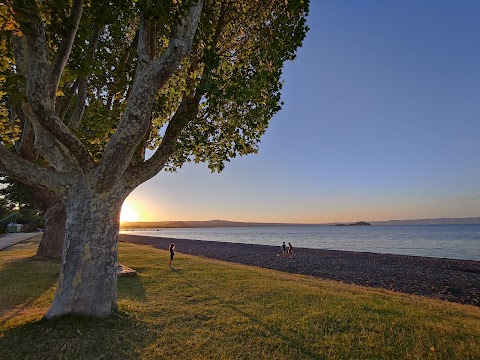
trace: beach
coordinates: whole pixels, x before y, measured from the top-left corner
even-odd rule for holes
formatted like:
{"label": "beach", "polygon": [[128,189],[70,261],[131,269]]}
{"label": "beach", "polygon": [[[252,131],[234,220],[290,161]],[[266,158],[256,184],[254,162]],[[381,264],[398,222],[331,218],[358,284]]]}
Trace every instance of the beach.
{"label": "beach", "polygon": [[171,242],[176,243],[176,252],[187,254],[292,273],[307,275],[359,285],[385,289],[471,305],[480,306],[480,261],[384,254],[303,248],[294,248],[292,257],[281,256],[281,247],[264,245],[168,238],[120,234],[119,241],[147,245],[166,250]]}

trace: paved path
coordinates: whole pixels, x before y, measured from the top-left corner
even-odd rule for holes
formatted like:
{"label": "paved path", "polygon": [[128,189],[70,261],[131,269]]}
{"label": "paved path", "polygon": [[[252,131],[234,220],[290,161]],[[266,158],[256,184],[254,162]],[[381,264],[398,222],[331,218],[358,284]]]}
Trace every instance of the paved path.
{"label": "paved path", "polygon": [[0,237],[0,251],[26,240],[41,234],[41,232],[35,232],[33,233],[8,233],[6,234],[2,237]]}

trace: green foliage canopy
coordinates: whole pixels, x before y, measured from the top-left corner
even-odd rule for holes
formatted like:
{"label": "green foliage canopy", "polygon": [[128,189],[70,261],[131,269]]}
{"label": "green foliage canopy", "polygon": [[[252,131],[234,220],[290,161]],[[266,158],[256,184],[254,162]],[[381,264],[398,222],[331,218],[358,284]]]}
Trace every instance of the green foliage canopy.
{"label": "green foliage canopy", "polygon": [[[176,117],[184,117],[176,144],[176,150],[166,165],[167,169],[174,170],[189,161],[206,162],[212,171],[221,171],[228,160],[233,157],[257,152],[259,139],[265,131],[271,118],[281,107],[280,97],[282,68],[285,61],[292,60],[307,31],[305,19],[308,11],[308,0],[250,0],[246,1],[218,0],[206,0],[204,4],[202,15],[191,53],[160,90],[152,107],[150,128],[143,144],[139,147],[135,161],[145,161],[145,148],[155,149],[162,143],[169,123]],[[60,80],[55,108],[66,125],[82,111],[81,121],[73,129],[95,159],[100,159],[106,144],[114,132],[125,109],[137,70],[138,56],[138,34],[140,13],[150,18],[154,36],[151,40],[152,57],[160,55],[167,48],[175,22],[189,6],[189,1],[171,1],[163,2],[118,0],[85,1],[82,15],[69,58]],[[1,24],[0,49],[4,59],[0,67],[0,83],[14,86],[5,86],[0,93],[0,133],[4,143],[17,141],[24,122],[19,113],[10,110],[20,106],[23,97],[18,95],[23,79],[13,56],[12,33],[29,32],[29,14],[39,11],[46,26],[46,36],[52,59],[68,35],[71,1],[56,0],[44,2],[26,1],[6,2],[2,9],[1,18],[6,20]]]}

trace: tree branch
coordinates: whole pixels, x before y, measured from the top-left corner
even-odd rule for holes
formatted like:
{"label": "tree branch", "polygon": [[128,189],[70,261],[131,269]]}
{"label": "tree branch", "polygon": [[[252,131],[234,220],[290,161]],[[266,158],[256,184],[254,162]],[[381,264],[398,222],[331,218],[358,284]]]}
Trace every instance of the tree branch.
{"label": "tree branch", "polygon": [[[16,152],[25,159],[32,161],[38,160],[39,152],[56,169],[62,171],[68,171],[72,170],[72,166],[78,166],[66,149],[54,138],[44,130],[26,102],[15,111],[23,126],[21,140],[16,143]],[[26,36],[21,37],[14,35],[13,38],[14,51],[19,73],[27,78],[27,83],[33,79],[38,81],[38,83],[42,83],[41,76],[30,76],[31,72],[31,68],[29,68],[30,53],[29,46],[36,42]],[[41,37],[42,33],[42,26],[37,26],[32,33],[32,37],[36,35]],[[36,49],[43,53],[42,41],[38,41]],[[27,92],[30,85],[27,85]]]}
{"label": "tree branch", "polygon": [[[137,31],[133,40],[130,45],[126,50],[122,57],[118,67],[116,68],[116,72],[121,73],[119,74],[124,74],[126,71],[125,67],[132,62],[135,54],[135,50],[138,46],[138,42],[139,32]],[[106,109],[110,110],[112,108],[115,94],[119,91],[119,85],[121,83],[116,76],[115,82],[111,85],[107,99],[106,105]],[[128,98],[128,91],[126,98]]]}
{"label": "tree branch", "polygon": [[23,126],[21,139],[16,144],[16,152],[22,157],[31,161],[37,159],[38,155],[38,149],[36,149],[34,145],[35,141],[35,135],[33,127],[30,121],[27,116],[21,116],[24,118],[22,122],[23,122]]}
{"label": "tree branch", "polygon": [[[49,67],[48,62],[48,49],[45,34],[45,26],[41,18],[38,14],[32,14],[30,18],[29,31],[24,34],[28,52],[28,67],[26,75],[27,80],[26,93],[28,101],[23,104],[23,110],[30,118],[34,126],[36,121],[48,132],[67,148],[85,172],[89,172],[95,163],[83,143],[67,128],[63,122],[57,115],[52,104],[52,108],[48,107],[48,88],[47,76]],[[40,134],[36,134],[36,143],[42,142],[42,146],[46,147],[50,146],[52,139],[41,138]],[[56,146],[57,150],[62,147]],[[68,155],[64,160],[70,158]],[[63,147],[61,152],[64,152]]]}
{"label": "tree branch", "polygon": [[73,0],[73,2],[70,15],[68,19],[68,27],[67,35],[60,44],[50,68],[50,72],[48,80],[48,94],[47,96],[49,103],[54,104],[56,99],[56,94],[58,89],[58,85],[62,74],[71,51],[78,28],[82,14],[83,6],[83,0]]}
{"label": "tree branch", "polygon": [[68,129],[74,130],[78,128],[82,120],[86,104],[87,92],[87,85],[88,81],[87,81],[86,77],[82,76],[78,78],[78,93],[75,108],[72,114],[68,123]]}
{"label": "tree branch", "polygon": [[[78,80],[78,93],[76,105],[72,115],[68,123],[68,129],[77,129],[81,122],[86,105],[87,91],[88,80],[85,76],[81,76]],[[89,47],[90,57],[94,58],[100,34],[100,29],[97,23],[94,27],[94,33]]]}
{"label": "tree branch", "polygon": [[138,36],[138,42],[137,49],[138,55],[137,72],[136,77],[138,77],[140,73],[143,73],[150,65],[154,58],[154,47],[152,50],[152,41],[155,35],[153,29],[154,20],[145,18],[145,14],[142,12],[140,20]]}
{"label": "tree branch", "polygon": [[159,88],[164,85],[180,63],[183,58],[189,53],[192,47],[194,36],[198,26],[202,10],[203,2],[202,0],[198,0],[198,2],[191,7],[188,16],[182,19],[175,27],[173,36],[170,40],[169,44],[167,48],[160,58],[155,61],[149,69],[147,76],[152,77],[155,82],[156,88]]}
{"label": "tree branch", "polygon": [[201,97],[201,93],[198,91],[195,93],[190,93],[190,95],[183,98],[177,110],[168,125],[161,143],[155,152],[153,156],[146,161],[132,168],[130,173],[133,179],[133,186],[136,187],[154,176],[160,171],[161,171],[170,158],[176,151],[177,140],[186,126],[195,119],[198,114]]}
{"label": "tree branch", "polygon": [[5,148],[3,144],[0,144],[0,171],[4,172],[16,180],[31,186],[40,186],[40,187],[54,192],[60,196],[65,196],[68,186],[68,182],[66,178],[54,170],[42,167],[34,164],[26,160]]}
{"label": "tree branch", "polygon": [[[22,109],[25,114],[31,123],[35,136],[34,148],[39,151],[42,156],[52,167],[61,172],[68,172],[75,171],[79,166],[78,162],[74,159],[69,151],[54,137],[47,131],[44,128],[38,120],[31,108],[27,103],[23,103]],[[26,134],[22,134],[22,139]],[[27,159],[32,160],[28,157],[24,157]]]}
{"label": "tree branch", "polygon": [[[208,64],[204,64],[203,70],[200,82],[191,91],[188,96],[184,96],[177,110],[168,125],[164,136],[161,143],[151,158],[144,162],[139,164],[133,164],[129,170],[133,179],[132,184],[133,188],[148,180],[161,171],[170,158],[176,152],[176,143],[183,130],[190,122],[194,121],[199,111],[199,106],[203,93],[200,89],[203,88],[204,82],[208,80],[209,75],[212,69]],[[225,19],[228,7],[228,1],[223,1],[221,7],[220,14],[210,44],[211,49],[216,49],[218,40],[225,25]],[[193,62],[189,71],[193,72],[197,70],[198,62]],[[193,81],[189,86],[194,84]]]}
{"label": "tree branch", "polygon": [[[196,4],[192,5],[187,14],[175,27],[174,33],[167,48],[160,58],[155,61],[143,71],[138,71],[129,97],[127,106],[117,129],[110,140],[104,152],[100,165],[95,173],[96,187],[100,190],[108,189],[113,180],[121,177],[129,165],[136,148],[143,139],[148,129],[152,104],[158,89],[166,83],[170,77],[177,69],[183,59],[190,52],[202,9],[203,1],[199,0]],[[148,37],[144,35],[142,41],[139,36],[139,52],[144,52],[143,47],[149,44],[141,45]],[[143,22],[144,29],[147,33],[145,21]],[[139,59],[145,55],[139,54]]]}
{"label": "tree branch", "polygon": [[[35,102],[35,98],[24,104],[24,111],[30,115],[32,122],[34,117],[42,127],[68,149],[85,173],[88,172],[93,168],[95,163],[93,159],[83,143],[74,135],[60,119],[57,114],[46,106],[44,102],[39,101]],[[41,138],[40,136],[36,136],[36,138]]]}
{"label": "tree branch", "polygon": [[64,95],[56,105],[56,110],[59,117],[62,121],[63,121],[68,110],[69,109],[75,94],[76,93],[79,86],[79,77],[77,77],[77,78],[73,84],[65,89],[64,91]]}

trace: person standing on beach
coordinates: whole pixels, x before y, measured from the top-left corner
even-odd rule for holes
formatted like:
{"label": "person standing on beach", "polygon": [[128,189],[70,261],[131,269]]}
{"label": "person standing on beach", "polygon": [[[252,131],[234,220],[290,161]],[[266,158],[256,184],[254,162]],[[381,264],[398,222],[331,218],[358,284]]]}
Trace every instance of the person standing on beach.
{"label": "person standing on beach", "polygon": [[287,253],[287,250],[285,242],[283,242],[282,247],[282,254],[284,257]]}
{"label": "person standing on beach", "polygon": [[288,255],[291,257],[293,254],[293,248],[290,242],[288,244]]}
{"label": "person standing on beach", "polygon": [[173,243],[171,243],[169,247],[170,257],[169,266],[171,269],[171,264],[174,257],[175,244]]}

